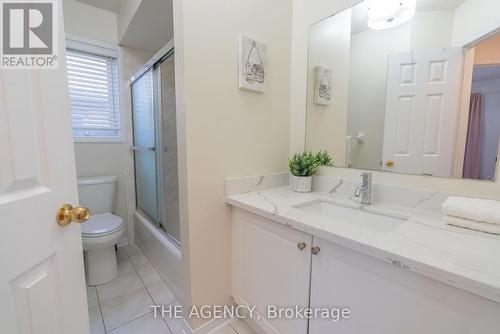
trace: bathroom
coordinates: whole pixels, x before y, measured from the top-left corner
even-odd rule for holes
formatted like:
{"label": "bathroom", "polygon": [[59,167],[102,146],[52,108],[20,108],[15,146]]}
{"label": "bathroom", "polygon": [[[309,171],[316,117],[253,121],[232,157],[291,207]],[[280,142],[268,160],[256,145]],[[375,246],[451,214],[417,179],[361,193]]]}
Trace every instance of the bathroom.
{"label": "bathroom", "polygon": [[[357,0],[275,1],[45,0],[52,5],[52,44],[59,65],[54,68],[8,69],[3,48],[0,83],[0,220],[7,229],[1,238],[0,333],[212,333],[219,334],[276,333],[498,333],[500,329],[500,263],[494,255],[500,251],[498,157],[500,133],[500,3],[495,0]],[[326,307],[330,318],[270,315],[268,306],[317,310]],[[196,313],[201,307],[246,310],[243,314]],[[29,24],[30,41],[46,41],[35,20]],[[2,0],[3,15],[25,9]],[[46,11],[31,1],[35,13]]]}

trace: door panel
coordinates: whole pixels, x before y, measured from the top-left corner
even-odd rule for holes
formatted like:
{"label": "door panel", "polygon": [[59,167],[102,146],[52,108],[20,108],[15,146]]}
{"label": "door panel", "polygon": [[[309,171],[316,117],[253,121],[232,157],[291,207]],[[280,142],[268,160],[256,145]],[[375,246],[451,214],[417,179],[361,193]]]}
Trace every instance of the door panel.
{"label": "door panel", "polygon": [[315,237],[314,244],[322,250],[312,258],[311,291],[311,308],[326,307],[348,307],[351,312],[350,318],[335,322],[329,319],[314,318],[310,321],[309,334],[339,333],[344,334],[416,334],[429,333],[452,334],[487,334],[500,332],[500,304],[494,302],[422,276],[409,270],[397,260],[393,262],[390,258],[385,262]]}
{"label": "door panel", "polygon": [[153,72],[151,69],[145,73],[131,85],[132,93],[133,140],[135,149],[134,154],[136,197],[136,201],[137,207],[145,213],[154,221],[158,221],[157,182],[156,145],[154,104],[155,106]]}
{"label": "door panel", "polygon": [[406,155],[410,154],[411,123],[414,111],[414,96],[400,96],[398,103],[398,120],[396,132],[396,141],[397,149],[396,151],[398,155]]}
{"label": "door panel", "polygon": [[[427,174],[439,176],[451,176],[459,107],[459,96],[462,56],[462,48],[446,48],[394,54],[389,56],[385,123],[384,133],[383,166],[385,170],[405,173],[422,174]],[[386,166],[387,161],[394,161],[394,166]]]}
{"label": "door panel", "polygon": [[161,225],[171,237],[180,242],[179,194],[178,175],[177,126],[175,92],[175,62],[174,53],[166,59],[159,66],[161,82],[161,117],[162,129],[161,133],[162,153],[161,159],[163,186],[163,207],[164,211],[160,221]]}
{"label": "door panel", "polygon": [[425,122],[424,135],[423,139],[424,141],[423,156],[430,156],[439,154],[440,130],[441,123],[443,111],[443,102],[444,98],[443,94],[438,94],[434,95],[427,95],[427,106],[425,110]]}
{"label": "door panel", "polygon": [[59,1],[58,33],[57,40],[59,59],[58,69],[42,70],[16,69],[0,70],[0,223],[2,230],[0,237],[0,333],[68,333],[83,334],[89,332],[80,225],[74,224],[62,227],[57,224],[55,218],[56,211],[63,203],[78,204],[73,144],[66,69],[64,34],[61,2]]}
{"label": "door panel", "polygon": [[[233,242],[233,265],[232,294],[238,304],[243,305],[255,305],[261,317],[260,324],[267,333],[298,334],[305,334],[307,330],[307,319],[265,319],[267,315],[267,306],[273,305],[287,307],[301,306],[307,307],[309,303],[309,283],[311,254],[310,249],[312,237],[306,234],[242,211],[234,209]],[[296,245],[300,242],[305,242],[308,246],[301,251]]]}
{"label": "door panel", "polygon": [[134,156],[135,172],[136,196],[137,206],[150,217],[156,221],[157,215],[156,171],[156,155],[154,151],[135,151]]}
{"label": "door panel", "polygon": [[20,333],[31,333],[31,327],[37,333],[58,333],[57,319],[60,306],[56,298],[57,289],[54,272],[54,256],[50,257],[26,271],[10,283],[12,295],[18,322]]}

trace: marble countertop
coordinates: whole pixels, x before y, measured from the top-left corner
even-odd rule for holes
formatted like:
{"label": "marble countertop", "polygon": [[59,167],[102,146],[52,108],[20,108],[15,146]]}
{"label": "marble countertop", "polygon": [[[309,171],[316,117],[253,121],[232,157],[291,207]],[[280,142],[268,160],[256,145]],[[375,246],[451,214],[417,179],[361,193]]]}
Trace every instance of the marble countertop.
{"label": "marble countertop", "polygon": [[381,232],[336,219],[315,214],[294,207],[306,202],[322,199],[353,202],[351,197],[329,192],[295,193],[287,187],[277,188],[226,196],[226,203],[312,235],[332,242],[400,267],[500,303],[500,236],[477,232],[446,225],[442,220],[439,213],[411,208],[384,204],[373,204],[370,208],[405,216],[409,218],[392,230]]}

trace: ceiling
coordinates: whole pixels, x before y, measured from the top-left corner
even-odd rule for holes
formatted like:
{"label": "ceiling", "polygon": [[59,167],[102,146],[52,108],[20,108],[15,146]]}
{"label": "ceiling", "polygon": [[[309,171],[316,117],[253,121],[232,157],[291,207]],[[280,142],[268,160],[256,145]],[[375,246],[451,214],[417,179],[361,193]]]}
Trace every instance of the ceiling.
{"label": "ceiling", "polygon": [[120,0],[77,0],[79,1],[86,4],[99,8],[116,13]]}
{"label": "ceiling", "polygon": [[[123,35],[119,37],[119,44],[125,46],[153,53],[155,53],[159,50],[173,38],[173,9],[172,0],[155,0],[153,1],[141,1],[127,25]],[[120,2],[125,0],[77,0],[83,3],[105,10],[117,13]]]}
{"label": "ceiling", "polygon": [[457,8],[460,5],[466,1],[464,0],[417,0],[416,4],[416,8],[417,12],[440,11],[445,10],[449,10]]}
{"label": "ceiling", "polygon": [[158,51],[173,38],[173,2],[170,0],[156,0],[154,1],[142,1],[120,40],[120,45],[155,53]]}
{"label": "ceiling", "polygon": [[[416,12],[422,12],[439,11],[452,10],[456,8],[466,1],[464,0],[416,0]],[[353,35],[369,28],[366,23],[368,19],[367,12],[367,1],[364,1],[352,7],[352,35]]]}

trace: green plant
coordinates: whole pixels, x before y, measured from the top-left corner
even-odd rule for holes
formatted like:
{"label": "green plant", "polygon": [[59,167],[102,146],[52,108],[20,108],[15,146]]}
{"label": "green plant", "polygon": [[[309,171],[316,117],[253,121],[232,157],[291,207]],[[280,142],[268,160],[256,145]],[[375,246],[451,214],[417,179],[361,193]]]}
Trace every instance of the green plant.
{"label": "green plant", "polygon": [[319,166],[333,166],[333,158],[329,155],[328,151],[324,150],[326,151],[319,151],[316,156],[316,159]]}
{"label": "green plant", "polygon": [[289,166],[291,174],[295,176],[300,176],[305,177],[314,175],[314,174],[320,166],[330,166],[333,164],[331,156],[329,155],[327,151],[321,151],[316,154],[310,152],[296,153],[289,161]]}

